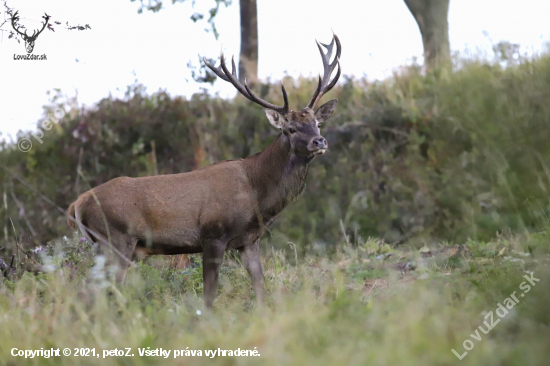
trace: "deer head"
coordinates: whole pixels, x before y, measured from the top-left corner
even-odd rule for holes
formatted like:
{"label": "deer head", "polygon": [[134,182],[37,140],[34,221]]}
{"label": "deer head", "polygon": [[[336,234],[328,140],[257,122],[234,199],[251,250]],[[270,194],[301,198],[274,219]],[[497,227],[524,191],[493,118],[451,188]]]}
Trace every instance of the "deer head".
{"label": "deer head", "polygon": [[[262,106],[270,123],[281,131],[288,141],[294,154],[298,156],[302,156],[310,159],[317,155],[325,153],[328,148],[325,138],[321,136],[320,131],[321,124],[330,118],[337,104],[336,99],[327,102],[315,111],[316,104],[326,92],[333,88],[340,76],[341,72],[339,61],[341,53],[341,45],[338,36],[334,35],[330,44],[317,43],[322,59],[324,68],[324,77],[319,76],[318,86],[310,101],[306,107],[300,111],[294,111],[289,108],[288,97],[285,87],[281,82],[284,105],[279,107],[264,100],[255,95],[244,80],[244,85],[240,83],[236,74],[236,69],[234,59],[232,59],[232,71],[230,72],[226,65],[223,53],[221,55],[221,65],[217,68],[207,62],[205,58],[202,59],[208,67],[222,79],[232,84],[244,96],[253,102]],[[334,79],[330,80],[331,74],[338,65],[338,71]],[[329,62],[336,44],[336,54],[332,63]],[[325,47],[328,52],[324,53],[321,46]]]}
{"label": "deer head", "polygon": [[23,33],[19,30],[15,23],[19,21],[18,12],[17,10],[12,17],[11,21],[13,29],[18,33],[19,33],[25,42],[25,46],[27,53],[32,53],[34,48],[35,42],[39,34],[44,30],[48,23],[50,17],[46,14],[42,17],[46,20],[43,24],[42,29],[38,30],[34,30],[31,36],[27,35],[26,31]]}

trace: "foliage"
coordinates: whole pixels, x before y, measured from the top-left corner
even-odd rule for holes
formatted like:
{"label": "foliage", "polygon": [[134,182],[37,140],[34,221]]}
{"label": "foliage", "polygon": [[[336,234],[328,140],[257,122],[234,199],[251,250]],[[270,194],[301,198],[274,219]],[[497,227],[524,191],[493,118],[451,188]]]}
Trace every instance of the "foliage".
{"label": "foliage", "polygon": [[[300,254],[310,251],[334,251],[337,240],[344,233],[348,242],[354,244],[368,237],[380,237],[390,244],[408,242],[419,247],[435,240],[465,241],[469,238],[486,241],[503,231],[533,231],[548,223],[550,176],[550,68],[550,56],[531,59],[515,58],[490,62],[468,59],[458,59],[453,74],[423,76],[415,67],[400,70],[387,81],[370,83],[361,79],[348,78],[330,94],[340,100],[335,115],[321,129],[331,149],[312,163],[305,194],[282,213],[262,244],[290,250],[294,244]],[[162,91],[148,95],[141,85],[132,85],[124,99],[105,98],[91,108],[80,108],[55,96],[46,113],[62,105],[67,112],[64,118],[46,133],[40,145],[29,132],[19,134],[19,138],[28,137],[35,146],[27,153],[20,152],[15,144],[3,143],[0,152],[0,162],[63,208],[67,208],[78,194],[117,176],[139,176],[185,172],[225,159],[243,158],[264,149],[277,134],[266,121],[261,109],[239,96],[229,101],[200,92],[188,100]],[[4,171],[0,169],[0,192],[6,199],[0,210],[4,228],[3,246],[14,234],[9,219],[13,220],[16,232],[24,245],[43,243],[66,232],[66,219],[50,205]],[[306,105],[315,87],[314,79],[285,80],[295,108]],[[260,85],[257,92],[265,99],[278,103],[281,93],[276,86]]]}
{"label": "foliage", "polygon": [[[211,28],[205,28],[205,32],[212,32],[217,40],[219,35],[219,34],[215,25],[215,18],[219,11],[222,4],[226,7],[232,5],[232,0],[214,0],[215,4],[208,12],[208,17],[207,22]],[[138,9],[138,13],[141,14],[145,10],[156,12],[160,11],[163,7],[163,0],[129,0],[132,2],[139,1],[140,5]],[[205,18],[205,14],[195,12],[189,18],[195,23]],[[190,0],[171,0],[171,4],[179,3],[183,3]],[[194,7],[197,0],[192,0],[192,6]]]}
{"label": "foliage", "polygon": [[[288,262],[281,251],[272,251],[262,257],[265,272],[267,309],[257,309],[250,300],[251,285],[245,270],[231,252],[227,254],[221,271],[219,292],[212,314],[202,308],[201,263],[198,256],[193,269],[172,270],[166,257],[154,257],[130,269],[124,286],[118,288],[110,281],[108,268],[102,267],[101,257],[97,257],[93,267],[81,265],[81,258],[62,254],[80,245],[78,236],[50,243],[57,249],[49,254],[51,263],[57,257],[66,259],[44,273],[17,273],[16,277],[0,282],[0,353],[3,363],[22,365],[84,365],[101,363],[107,365],[177,365],[189,362],[194,364],[331,365],[450,365],[459,362],[450,349],[463,353],[463,340],[470,339],[475,345],[463,361],[470,365],[504,364],[509,365],[546,365],[549,355],[550,319],[548,311],[550,271],[550,249],[548,242],[550,231],[546,230],[535,234],[502,236],[489,242],[470,241],[457,247],[438,244],[418,250],[403,246],[389,252],[383,241],[373,239],[355,246],[343,242],[338,245],[339,250],[329,257],[311,255],[295,264]],[[12,349],[95,348],[102,361],[89,357],[14,358],[10,354]],[[513,293],[519,298],[518,304],[486,335],[480,332],[481,340],[477,341],[470,336],[484,322],[486,312],[492,311],[496,323],[495,308]],[[173,350],[252,349],[256,347],[260,357],[187,357],[173,358]],[[519,286],[529,271],[540,281],[521,298]],[[138,356],[138,348],[172,350],[169,358]],[[103,350],[124,349],[130,347],[134,356],[102,358]],[[459,264],[451,266],[444,265],[452,258]]]}
{"label": "foliage", "polygon": [[[188,60],[187,67],[190,69],[193,80],[199,83],[206,83],[213,84],[217,77],[202,61],[202,56],[198,54],[198,66],[195,66],[192,60]],[[208,10],[208,15],[207,22],[210,28],[203,28],[207,33],[212,32],[216,40],[219,38],[219,33],[215,24],[215,19],[219,12],[222,5],[226,7],[230,6],[232,4],[232,0],[214,0],[214,6]],[[145,10],[156,13],[163,9],[163,0],[129,0],[133,2],[139,1],[138,13],[141,14]],[[200,22],[205,18],[205,14],[199,12],[195,12],[190,16],[190,20],[194,23]],[[171,4],[184,3],[190,0],[171,0]],[[193,8],[195,8],[196,0],[191,2]],[[210,59],[208,60],[211,64],[215,64],[214,60]]]}

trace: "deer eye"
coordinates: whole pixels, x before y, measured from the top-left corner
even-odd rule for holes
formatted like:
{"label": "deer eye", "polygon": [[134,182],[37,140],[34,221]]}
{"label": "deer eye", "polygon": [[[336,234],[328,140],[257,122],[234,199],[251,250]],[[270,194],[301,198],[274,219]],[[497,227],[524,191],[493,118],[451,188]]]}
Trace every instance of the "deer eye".
{"label": "deer eye", "polygon": [[319,128],[321,128],[322,124],[320,123],[318,123],[317,126]]}
{"label": "deer eye", "polygon": [[297,131],[293,128],[289,128],[288,131],[288,132],[292,134],[296,132]]}

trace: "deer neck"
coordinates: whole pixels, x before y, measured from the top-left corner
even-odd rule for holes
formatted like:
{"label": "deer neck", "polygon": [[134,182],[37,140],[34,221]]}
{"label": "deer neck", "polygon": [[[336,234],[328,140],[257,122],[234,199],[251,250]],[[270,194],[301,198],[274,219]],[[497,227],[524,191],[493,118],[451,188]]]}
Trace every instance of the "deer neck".
{"label": "deer neck", "polygon": [[275,216],[291,202],[297,198],[304,190],[309,166],[312,159],[304,157],[296,156],[291,149],[290,143],[286,137],[281,133],[266,149],[259,153],[249,157],[244,160],[245,166],[245,170],[256,196],[260,212],[265,219],[268,220]]}

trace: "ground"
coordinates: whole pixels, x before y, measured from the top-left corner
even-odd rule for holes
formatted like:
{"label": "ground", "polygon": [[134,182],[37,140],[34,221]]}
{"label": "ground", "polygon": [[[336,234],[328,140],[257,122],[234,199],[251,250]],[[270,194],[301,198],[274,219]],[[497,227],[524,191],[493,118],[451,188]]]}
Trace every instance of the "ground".
{"label": "ground", "polygon": [[[20,267],[0,284],[0,362],[9,365],[161,365],[199,364],[232,365],[248,364],[281,365],[456,365],[546,365],[549,358],[550,318],[548,307],[550,300],[550,231],[501,237],[487,243],[474,241],[455,245],[445,243],[417,248],[390,246],[377,239],[339,244],[335,253],[318,253],[301,258],[262,247],[268,304],[263,310],[256,307],[250,281],[235,252],[228,252],[221,272],[219,289],[213,312],[205,311],[202,302],[201,255],[192,256],[193,268],[177,269],[168,257],[150,257],[129,270],[126,283],[120,287],[109,280],[109,270],[102,267],[102,260],[93,257],[91,249],[77,236],[56,241],[37,253],[20,254]],[[10,354],[19,350],[36,350],[69,348],[71,356],[24,358]],[[205,353],[220,349],[256,351],[260,356],[212,356]],[[168,357],[139,355],[144,351],[170,351]],[[87,356],[74,356],[76,348],[90,349]],[[103,356],[116,349],[125,356]],[[511,306],[505,314],[498,304]],[[516,305],[509,301],[512,294],[519,300]],[[488,323],[494,326],[485,335]]]}

